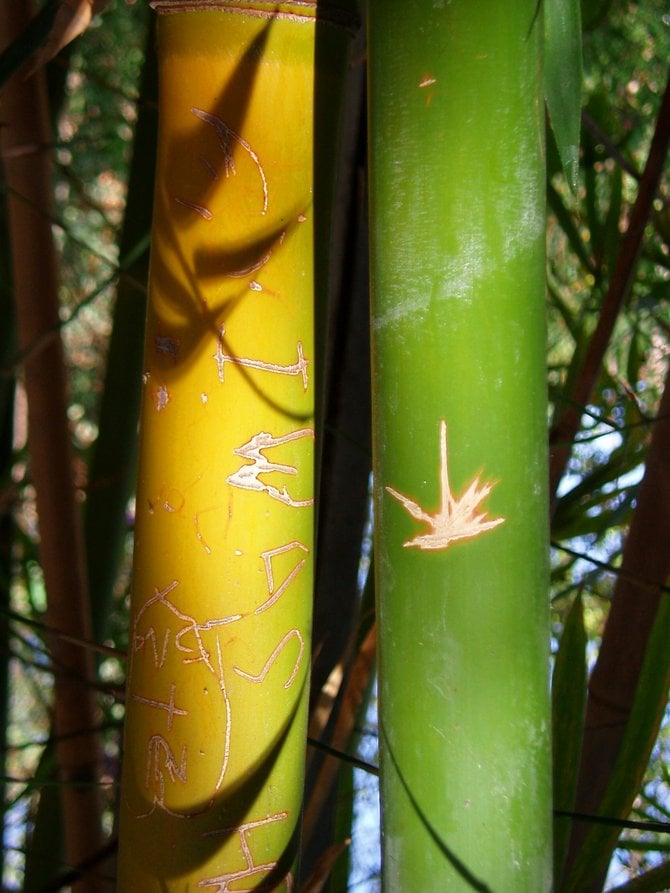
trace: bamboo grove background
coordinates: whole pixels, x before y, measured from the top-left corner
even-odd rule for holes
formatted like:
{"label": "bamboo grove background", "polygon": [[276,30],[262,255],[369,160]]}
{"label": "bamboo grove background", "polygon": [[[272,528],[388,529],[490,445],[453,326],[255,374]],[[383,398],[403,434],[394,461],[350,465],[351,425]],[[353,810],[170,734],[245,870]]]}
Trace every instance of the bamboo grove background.
{"label": "bamboo grove background", "polygon": [[[145,3],[80,4],[82,34],[59,51],[58,2],[39,8],[7,0],[0,18],[1,137],[3,164],[0,257],[0,561],[0,714],[3,808],[2,887],[27,891],[113,889],[117,872],[118,811],[139,410],[157,122],[154,16]],[[580,153],[566,156],[566,139],[547,130],[547,231],[546,310],[551,567],[549,591],[553,714],[554,864],[556,890],[588,891],[612,889],[657,892],[670,887],[668,738],[670,515],[670,390],[666,386],[670,337],[670,199],[668,178],[670,21],[663,2],[591,2],[581,3],[583,68],[556,64],[582,104]],[[369,719],[374,713],[375,604],[370,505],[371,441],[367,151],[375,136],[367,133],[366,33],[352,27],[349,56],[322,61],[335,76],[344,103],[339,159],[320,155],[330,175],[314,187],[326,193],[334,181],[335,233],[319,233],[333,248],[324,277],[331,296],[329,306],[317,306],[316,348],[323,359],[316,414],[324,433],[320,459],[308,760],[302,836],[302,890],[379,889],[379,855],[372,846],[362,865],[352,865],[349,845],[360,777],[375,778],[377,734]],[[372,48],[389,36],[370,4]],[[495,628],[496,616],[481,615],[482,628]],[[408,725],[418,744],[426,730]],[[420,71],[428,98],[431,72]],[[437,457],[440,431],[430,431]]]}

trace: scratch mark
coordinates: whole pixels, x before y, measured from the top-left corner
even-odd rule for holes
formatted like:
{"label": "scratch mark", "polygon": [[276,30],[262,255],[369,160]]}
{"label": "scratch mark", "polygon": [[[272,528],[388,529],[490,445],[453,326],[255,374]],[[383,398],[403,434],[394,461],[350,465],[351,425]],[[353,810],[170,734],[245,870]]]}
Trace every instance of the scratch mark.
{"label": "scratch mark", "polygon": [[270,597],[254,611],[255,615],[261,614],[275,603],[283,594],[288,587],[297,576],[306,563],[306,558],[302,558],[293,568],[283,582],[282,582],[275,591],[274,584],[274,579],[272,567],[272,558],[277,555],[286,553],[296,548],[300,549],[309,555],[309,549],[303,544],[296,540],[283,546],[270,550],[265,551],[261,553],[265,568],[268,590]]}
{"label": "scratch mark", "polygon": [[304,357],[302,341],[297,341],[297,361],[293,364],[284,365],[237,357],[225,353],[223,347],[223,339],[225,332],[225,326],[220,327],[216,353],[212,356],[216,360],[219,382],[224,383],[224,368],[226,362],[248,368],[252,368],[265,371],[292,376],[302,376],[304,390],[306,391],[308,386],[307,368],[310,362]]}
{"label": "scratch mark", "polygon": [[[258,874],[271,872],[277,868],[277,861],[256,864],[247,835],[257,828],[266,826],[274,822],[287,820],[289,812],[283,811],[259,820],[251,821],[235,827],[229,827],[203,833],[203,837],[221,835],[230,836],[232,832],[238,832],[240,849],[245,861],[246,865],[243,869],[203,879],[198,882],[198,887],[215,887],[214,893],[231,893],[242,888],[237,887],[236,882],[242,880],[247,880]],[[284,878],[287,893],[293,893],[293,875],[289,871]],[[263,881],[253,884],[253,889],[261,890],[265,888]],[[273,884],[273,890],[278,888]]]}
{"label": "scratch mark", "polygon": [[212,212],[207,208],[185,199],[175,197],[174,199],[177,203],[194,211],[200,215],[204,219],[208,221],[212,220],[214,216]]}
{"label": "scratch mark", "polygon": [[172,682],[169,702],[164,702],[159,700],[147,698],[134,694],[131,695],[132,699],[141,704],[157,709],[166,711],[168,715],[168,731],[172,730],[173,721],[175,715],[182,716],[188,716],[188,711],[184,709],[176,707],[175,702],[175,698],[176,684]]}
{"label": "scratch mark", "polygon": [[[243,278],[250,274],[259,270],[269,261],[272,255],[272,249],[270,249],[256,262],[238,270],[227,272],[227,276],[231,278]],[[281,244],[284,234],[282,232],[279,242]]]}
{"label": "scratch mark", "polygon": [[264,665],[259,674],[256,675],[245,672],[238,667],[234,667],[234,671],[242,677],[252,682],[259,683],[264,681],[270,669],[284,648],[292,638],[297,638],[299,643],[299,652],[292,671],[288,679],[284,684],[284,688],[288,689],[294,681],[300,665],[304,649],[304,640],[299,630],[295,628],[288,631],[275,648]]}
{"label": "scratch mark", "polygon": [[218,180],[218,175],[214,167],[208,160],[205,156],[199,154],[199,160],[205,169],[212,180]]}
{"label": "scratch mark", "polygon": [[219,790],[225,776],[229,762],[232,724],[231,704],[227,692],[225,682],[221,649],[219,638],[217,634],[216,638],[217,660],[219,669],[218,680],[219,688],[223,696],[225,708],[225,715],[224,752],[222,765],[218,780],[215,786],[215,790]]}
{"label": "scratch mark", "polygon": [[207,554],[211,554],[212,550],[205,540],[199,526],[199,513],[195,513],[193,520],[197,539],[201,544],[205,550]]}
{"label": "scratch mark", "polygon": [[194,115],[215,129],[224,157],[224,172],[226,177],[236,172],[231,149],[231,141],[235,142],[246,151],[258,170],[262,185],[263,201],[262,215],[266,214],[268,206],[268,187],[265,172],[258,156],[249,143],[233,130],[220,118],[194,106],[191,111]]}

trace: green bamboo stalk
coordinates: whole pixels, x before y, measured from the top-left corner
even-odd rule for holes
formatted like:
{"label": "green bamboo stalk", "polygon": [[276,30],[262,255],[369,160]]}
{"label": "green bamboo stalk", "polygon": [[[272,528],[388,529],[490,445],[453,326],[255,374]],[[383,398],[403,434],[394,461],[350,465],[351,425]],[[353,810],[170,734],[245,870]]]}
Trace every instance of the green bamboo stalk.
{"label": "green bamboo stalk", "polygon": [[113,594],[127,534],[126,508],[136,477],[137,439],[136,435],[140,404],[142,359],[146,310],[146,283],[148,272],[148,246],[138,249],[147,239],[151,224],[152,196],[155,166],[157,70],[154,26],[148,30],[132,161],[129,172],[128,197],[119,248],[121,259],[132,258],[122,271],[117,289],[103,394],[100,405],[99,431],[89,471],[89,489],[84,518],[84,526],[93,630],[97,642],[105,638]]}
{"label": "green bamboo stalk", "polygon": [[547,584],[546,407],[544,363],[544,119],[541,58],[542,13],[535,0],[509,4],[456,0],[452,3],[373,1],[369,3],[370,159],[376,554],[380,655],[380,721],[384,889],[389,891],[486,890],[538,893],[549,889],[552,863]]}

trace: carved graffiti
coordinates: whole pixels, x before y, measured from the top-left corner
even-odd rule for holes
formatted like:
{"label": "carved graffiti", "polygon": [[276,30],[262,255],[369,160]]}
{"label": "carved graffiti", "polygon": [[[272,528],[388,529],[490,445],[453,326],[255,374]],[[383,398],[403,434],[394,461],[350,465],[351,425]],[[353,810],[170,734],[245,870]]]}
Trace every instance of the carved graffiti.
{"label": "carved graffiti", "polygon": [[[135,813],[138,818],[148,817],[156,808],[176,817],[193,816],[207,810],[224,781],[229,763],[233,737],[234,708],[226,685],[221,634],[227,626],[255,617],[272,608],[285,593],[305,565],[310,550],[301,542],[295,540],[260,553],[265,575],[267,597],[253,609],[199,620],[179,604],[180,581],[174,580],[162,589],[157,588],[135,616],[132,631],[129,697],[137,706],[165,716],[165,732],[151,734],[147,744],[145,785],[148,807]],[[206,709],[218,718],[218,726],[212,725],[212,741],[218,752],[217,759],[210,763],[208,794],[196,811],[180,806],[178,791],[184,789],[191,757],[188,745],[188,715]],[[293,626],[280,639],[259,668],[232,665],[232,671],[239,677],[254,685],[267,683],[274,665],[287,648],[294,648],[292,662],[286,676],[277,680],[285,690],[292,686],[303,662],[305,644],[301,631]],[[213,688],[205,685],[202,692],[203,703],[185,706],[180,702],[177,684],[173,680],[170,669],[175,659],[184,666],[201,667],[214,683]],[[272,562],[277,556],[288,555],[295,551],[300,555],[276,586]],[[141,658],[147,662],[148,678],[154,676],[149,694],[135,688],[135,663]],[[220,699],[222,709],[212,709],[211,695]],[[188,593],[184,592],[181,601],[188,604]]]}
{"label": "carved graffiti", "polygon": [[[263,167],[258,156],[249,143],[232,129],[219,117],[201,109],[193,107],[191,113],[214,128],[223,154],[224,177],[237,173],[232,153],[232,144],[236,143],[246,152],[256,167],[260,177],[263,197],[262,214],[266,214],[268,207],[268,185]],[[211,170],[215,171],[213,165]]]}
{"label": "carved graffiti", "polygon": [[287,553],[295,549],[301,550],[309,555],[309,549],[299,541],[295,540],[282,546],[261,553],[265,568],[269,597],[265,602],[255,609],[254,613],[258,615],[268,609],[277,601],[303,568],[306,562],[306,558],[301,558],[291,570],[282,583],[275,589],[272,559],[278,555]]}
{"label": "carved graffiti", "polygon": [[432,513],[425,511],[418,503],[387,485],[386,491],[400,502],[412,517],[428,525],[428,532],[416,536],[404,543],[404,547],[414,547],[424,550],[444,550],[453,542],[473,538],[505,522],[504,518],[487,519],[486,512],[477,512],[478,507],[489,494],[494,486],[491,482],[480,486],[479,476],[475,477],[460,497],[454,497],[450,487],[448,472],[446,422],[442,419],[440,427],[440,503],[438,509]]}
{"label": "carved graffiti", "polygon": [[175,716],[188,716],[188,710],[180,708],[175,705],[175,696],[176,684],[172,683],[170,691],[170,699],[166,702],[157,699],[147,698],[134,694],[130,695],[137,702],[159,710],[164,710],[167,714],[167,726],[168,730],[172,730],[173,721]]}
{"label": "carved graffiti", "polygon": [[[285,821],[288,817],[288,813],[283,811],[259,820],[250,821],[233,828],[226,828],[209,832],[204,836],[228,835],[232,832],[237,832],[241,855],[245,865],[239,869],[203,879],[197,883],[199,888],[214,888],[214,893],[232,893],[243,888],[230,886],[240,881],[247,881],[252,878],[257,877],[257,882],[253,884],[253,889],[263,889],[263,882],[257,875],[267,875],[277,869],[278,865],[277,861],[272,861],[256,864],[252,851],[249,836],[255,830],[266,827],[274,822]],[[289,871],[283,879],[286,885],[286,892],[290,893],[293,889],[293,877]]]}
{"label": "carved graffiti", "polygon": [[304,357],[302,341],[297,341],[297,361],[293,364],[284,365],[257,360],[237,357],[230,354],[226,354],[223,348],[223,337],[225,333],[225,326],[221,326],[218,341],[216,353],[212,356],[216,360],[219,382],[224,383],[224,368],[226,362],[243,367],[261,370],[278,374],[292,376],[301,376],[303,381],[303,389],[307,390],[308,384],[307,369],[310,362]]}
{"label": "carved graffiti", "polygon": [[244,671],[238,667],[233,667],[236,673],[252,682],[257,683],[263,682],[274,663],[289,641],[293,638],[297,639],[299,646],[299,650],[291,673],[284,684],[284,688],[289,688],[292,684],[298,671],[302,658],[304,647],[303,637],[298,629],[294,628],[287,632],[273,651],[258,674],[254,675]]}
{"label": "carved graffiti", "polygon": [[290,506],[297,507],[311,506],[314,502],[313,498],[299,500],[292,498],[284,485],[281,489],[258,479],[261,474],[278,473],[296,475],[298,470],[295,466],[279,464],[268,460],[263,451],[304,437],[314,437],[314,431],[310,428],[304,428],[282,436],[276,437],[267,432],[260,432],[240,447],[233,450],[234,454],[251,461],[252,465],[245,465],[226,478],[227,482],[233,486],[252,491],[265,492],[272,498]]}
{"label": "carved graffiti", "polygon": [[[161,469],[147,486],[141,512],[163,551],[157,579],[154,563],[136,573],[135,584],[148,598],[134,612],[130,634],[127,707],[141,732],[139,750],[132,748],[138,770],[123,799],[134,819],[147,820],[158,813],[158,824],[143,822],[148,834],[174,816],[199,845],[205,837],[223,836],[233,859],[197,861],[197,887],[219,893],[256,889],[294,890],[293,874],[269,847],[271,827],[286,834],[281,853],[297,819],[276,782],[279,799],[264,807],[260,796],[246,812],[229,811],[227,798],[244,786],[249,768],[266,756],[268,740],[252,740],[257,728],[272,742],[283,737],[305,687],[301,685],[310,643],[302,625],[306,613],[295,583],[309,562],[303,523],[310,513],[294,513],[257,499],[275,534],[253,547],[254,524],[236,541],[234,514],[246,499],[237,490],[260,493],[292,509],[312,506],[311,461],[301,460],[316,432],[290,414],[280,415],[281,403],[263,390],[270,412],[238,433],[247,409],[235,420],[233,458],[202,503],[183,487],[184,469],[197,464],[175,452],[179,474]],[[276,257],[291,249],[293,231],[306,221],[310,198],[275,215],[279,221],[258,220],[280,203],[270,189],[253,130],[246,137],[236,130],[240,117],[225,119],[194,104],[184,115],[205,149],[182,156],[183,143],[178,143],[178,164],[167,165],[169,205],[177,223],[169,234],[187,284],[183,296],[197,292],[203,323],[200,332],[184,334],[168,320],[151,335],[149,357],[164,373],[146,372],[147,404],[163,432],[185,416],[181,370],[195,381],[196,421],[186,420],[195,455],[200,456],[202,425],[219,411],[236,405],[238,381],[289,390],[303,400],[311,382],[311,351],[298,315],[292,340],[280,349],[233,350],[226,340],[226,328],[250,324],[245,308],[262,309],[269,332],[283,306],[293,313],[284,276],[271,280]],[[242,197],[243,217],[250,210],[261,233],[257,241],[234,228],[234,251],[225,247],[229,221],[223,219],[230,195]],[[182,541],[173,547],[172,532],[180,529],[194,554],[195,578],[182,576]],[[295,528],[276,535],[276,515],[294,518]],[[227,279],[213,298],[203,290],[212,277]],[[209,477],[214,458],[205,471],[197,467],[199,494]],[[271,177],[284,175],[274,159],[266,168]],[[224,815],[231,826],[208,831]],[[220,192],[227,179],[234,178],[225,197]],[[224,568],[216,563],[223,554],[231,559]],[[189,231],[189,240],[181,241],[181,228]],[[297,619],[286,609],[297,605]],[[196,246],[190,236],[203,237]]]}

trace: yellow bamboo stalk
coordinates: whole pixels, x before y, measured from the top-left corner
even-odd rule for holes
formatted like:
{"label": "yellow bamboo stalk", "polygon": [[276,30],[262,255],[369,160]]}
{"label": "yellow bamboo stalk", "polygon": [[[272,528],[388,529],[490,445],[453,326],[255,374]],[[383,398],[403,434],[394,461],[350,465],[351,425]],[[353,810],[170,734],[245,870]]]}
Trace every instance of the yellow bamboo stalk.
{"label": "yellow bamboo stalk", "polygon": [[311,613],[314,425],[312,129],[316,3],[302,3],[158,2],[160,78],[159,139],[141,434],[119,855],[119,891],[294,889],[303,777]]}

